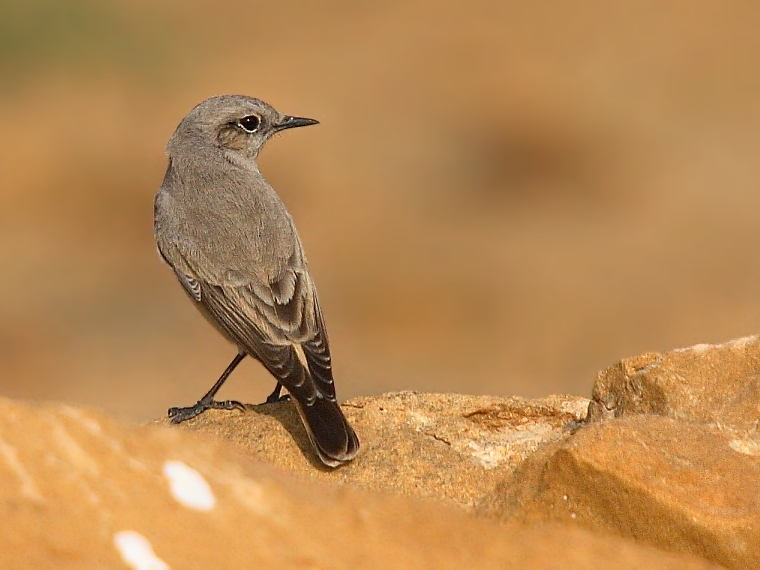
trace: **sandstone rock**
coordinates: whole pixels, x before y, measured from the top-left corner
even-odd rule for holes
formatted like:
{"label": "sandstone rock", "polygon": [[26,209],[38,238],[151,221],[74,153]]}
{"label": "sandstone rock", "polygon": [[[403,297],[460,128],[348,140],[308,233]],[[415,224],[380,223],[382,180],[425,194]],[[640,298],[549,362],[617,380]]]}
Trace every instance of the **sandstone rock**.
{"label": "sandstone rock", "polygon": [[709,424],[745,433],[756,433],[760,416],[760,337],[752,336],[716,345],[699,345],[662,354],[652,353],[624,360],[600,373],[594,386],[592,400],[589,406],[589,421],[598,421],[610,417],[621,417],[634,414],[654,414]]}
{"label": "sandstone rock", "polygon": [[215,434],[240,446],[246,454],[276,466],[317,479],[347,482],[370,489],[447,500],[470,508],[529,455],[544,444],[567,437],[585,416],[589,400],[574,396],[551,396],[545,399],[529,401],[516,397],[508,398],[403,392],[376,397],[358,398],[344,404],[344,411],[362,440],[362,451],[356,460],[336,470],[323,468],[311,451],[307,437],[291,402],[250,407],[246,413],[209,410],[178,427]]}
{"label": "sandstone rock", "polygon": [[507,520],[572,522],[590,529],[610,531],[669,550],[692,553],[728,567],[739,569],[760,568],[760,446],[753,446],[730,431],[721,431],[696,423],[655,416],[638,415],[589,425],[565,440],[547,447],[527,459],[512,476],[506,479],[494,495],[483,499],[480,512]]}
{"label": "sandstone rock", "polygon": [[[715,569],[708,562],[681,555],[664,553],[623,539],[557,525],[537,528],[498,525],[428,501],[370,493],[342,485],[329,485],[294,478],[243,457],[239,449],[212,438],[160,427],[132,427],[116,424],[99,414],[59,405],[27,406],[0,399],[0,520],[4,522],[0,540],[0,567],[46,569],[128,568],[142,570],[230,568],[337,569],[477,568],[586,569]],[[392,464],[398,472],[413,471],[416,458],[399,454]],[[444,472],[449,466],[440,463],[436,468]]]}

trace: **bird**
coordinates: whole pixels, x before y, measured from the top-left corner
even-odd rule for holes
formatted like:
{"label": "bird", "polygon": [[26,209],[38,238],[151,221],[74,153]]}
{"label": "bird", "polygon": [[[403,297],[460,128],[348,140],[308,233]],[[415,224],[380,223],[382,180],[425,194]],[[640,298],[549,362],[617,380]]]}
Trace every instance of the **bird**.
{"label": "bird", "polygon": [[160,257],[170,266],[188,297],[208,321],[239,350],[215,384],[194,406],[170,408],[168,414],[174,424],[190,419],[208,409],[246,409],[237,400],[216,401],[214,396],[240,362],[248,355],[259,361],[278,381],[267,403],[289,398],[280,395],[283,386],[292,398],[315,452],[323,464],[333,468],[352,460],[359,452],[360,442],[337,402],[328,337],[316,290],[296,227],[282,200],[260,172],[257,161],[260,150],[272,136],[284,130],[319,124],[313,119],[282,114],[262,100],[243,95],[224,95],[209,98],[195,106],[180,123],[166,145],[168,167],[154,203],[154,234]]}

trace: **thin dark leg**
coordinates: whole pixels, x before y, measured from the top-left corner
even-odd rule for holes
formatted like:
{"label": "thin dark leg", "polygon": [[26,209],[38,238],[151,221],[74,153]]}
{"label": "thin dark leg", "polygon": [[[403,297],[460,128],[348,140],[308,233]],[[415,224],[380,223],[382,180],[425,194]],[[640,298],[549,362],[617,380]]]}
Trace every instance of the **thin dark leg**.
{"label": "thin dark leg", "polygon": [[246,407],[241,403],[233,400],[217,401],[213,399],[216,394],[232,372],[245,357],[246,353],[238,353],[214,385],[194,406],[181,408],[173,407],[168,410],[168,415],[171,419],[172,423],[180,423],[198,415],[207,409],[225,409],[230,410],[236,408],[240,409],[244,411]]}
{"label": "thin dark leg", "polygon": [[281,396],[280,394],[283,387],[279,381],[274,390],[267,398],[265,402],[266,404],[270,404],[289,400],[291,395],[287,394]]}

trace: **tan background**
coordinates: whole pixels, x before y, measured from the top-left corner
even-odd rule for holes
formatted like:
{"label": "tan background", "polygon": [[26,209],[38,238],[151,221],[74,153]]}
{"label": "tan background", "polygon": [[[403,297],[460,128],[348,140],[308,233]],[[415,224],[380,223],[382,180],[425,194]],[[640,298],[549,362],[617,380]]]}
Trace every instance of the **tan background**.
{"label": "tan background", "polygon": [[[216,93],[244,93],[261,97],[286,113],[317,117],[323,124],[279,137],[261,155],[261,168],[289,206],[305,244],[331,335],[340,397],[407,389],[534,396],[566,391],[588,396],[596,371],[625,356],[756,333],[760,327],[760,228],[757,223],[760,195],[760,5],[747,1],[453,1],[323,2],[26,0],[0,4],[0,395],[83,402],[135,420],[158,416],[170,405],[191,404],[209,387],[235,352],[192,309],[168,269],[159,262],[152,240],[152,199],[165,169],[164,144],[181,118],[197,102]],[[272,389],[271,380],[254,362],[246,362],[221,395],[257,402]]]}

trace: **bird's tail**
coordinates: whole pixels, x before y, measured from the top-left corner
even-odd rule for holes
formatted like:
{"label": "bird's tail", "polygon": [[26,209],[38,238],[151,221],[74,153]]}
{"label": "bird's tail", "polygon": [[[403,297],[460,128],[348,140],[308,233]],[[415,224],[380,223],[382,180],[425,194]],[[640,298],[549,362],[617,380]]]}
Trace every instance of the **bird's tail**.
{"label": "bird's tail", "polygon": [[353,459],[358,452],[360,445],[357,435],[349,424],[337,402],[319,396],[313,403],[300,402],[295,394],[291,394],[294,402],[305,427],[311,442],[321,461],[327,466],[336,467]]}

